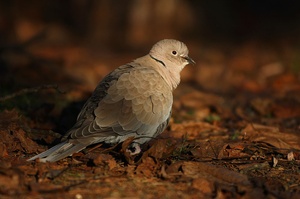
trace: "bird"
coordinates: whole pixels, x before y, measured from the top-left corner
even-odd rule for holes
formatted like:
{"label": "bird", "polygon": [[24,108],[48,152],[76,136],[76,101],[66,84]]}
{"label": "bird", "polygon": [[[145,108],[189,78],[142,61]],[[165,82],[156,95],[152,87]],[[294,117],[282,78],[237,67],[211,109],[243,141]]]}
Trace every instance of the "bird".
{"label": "bird", "polygon": [[185,66],[189,64],[195,64],[195,61],[188,56],[189,51],[187,47],[183,42],[173,39],[163,39],[154,44],[149,53],[126,64],[120,66],[104,77],[97,86],[90,97],[83,106],[73,127],[62,137],[61,142],[46,151],[36,155],[26,161],[31,161],[37,159],[41,162],[55,162],[69,156],[86,148],[87,146],[98,143],[117,144],[122,142],[133,136],[134,140],[128,148],[130,155],[135,155],[141,153],[140,145],[148,142],[163,132],[168,125],[171,116],[173,100],[173,92],[180,82],[180,73]]}

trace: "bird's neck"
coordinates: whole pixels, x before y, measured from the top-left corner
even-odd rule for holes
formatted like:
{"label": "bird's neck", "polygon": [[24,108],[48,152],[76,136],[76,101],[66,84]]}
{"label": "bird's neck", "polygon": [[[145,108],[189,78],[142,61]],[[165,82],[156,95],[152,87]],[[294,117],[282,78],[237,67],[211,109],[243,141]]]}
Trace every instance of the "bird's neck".
{"label": "bird's neck", "polygon": [[177,87],[180,82],[180,73],[184,66],[180,67],[177,67],[171,65],[175,64],[170,61],[166,61],[162,62],[159,58],[153,57],[149,56],[151,55],[147,55],[145,56],[134,60],[140,62],[141,64],[152,68],[159,73],[166,82],[170,87],[173,90]]}
{"label": "bird's neck", "polygon": [[[180,72],[181,70],[176,69],[173,67],[169,65],[171,64],[166,63],[166,67],[164,68],[160,67],[159,70],[157,70],[171,88],[173,90],[177,87],[180,82]],[[175,70],[172,70],[173,69]]]}

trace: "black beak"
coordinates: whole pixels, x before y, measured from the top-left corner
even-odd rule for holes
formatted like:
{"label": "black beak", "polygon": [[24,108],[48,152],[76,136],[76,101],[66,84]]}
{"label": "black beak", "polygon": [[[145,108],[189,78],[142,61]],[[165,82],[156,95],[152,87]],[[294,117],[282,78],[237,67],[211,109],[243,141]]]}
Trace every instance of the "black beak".
{"label": "black beak", "polygon": [[188,56],[184,57],[183,58],[188,61],[189,64],[191,64],[195,65],[196,63],[193,59]]}

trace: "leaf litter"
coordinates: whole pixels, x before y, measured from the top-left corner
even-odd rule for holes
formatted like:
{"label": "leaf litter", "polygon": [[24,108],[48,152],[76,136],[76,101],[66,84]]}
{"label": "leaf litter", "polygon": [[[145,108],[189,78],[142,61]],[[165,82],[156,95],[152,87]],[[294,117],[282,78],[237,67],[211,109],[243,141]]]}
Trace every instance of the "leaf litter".
{"label": "leaf litter", "polygon": [[[143,146],[143,153],[135,156],[130,156],[126,149],[132,143],[133,137],[116,146],[95,145],[60,161],[53,163],[27,162],[26,159],[45,150],[56,142],[59,137],[55,130],[60,122],[52,118],[60,118],[60,114],[67,113],[62,111],[72,101],[85,97],[90,88],[83,88],[77,85],[75,90],[63,94],[46,91],[38,93],[41,101],[47,101],[48,105],[44,104],[34,107],[35,111],[25,112],[21,108],[3,109],[0,113],[0,197],[41,198],[185,198],[300,198],[300,123],[299,80],[293,75],[277,73],[273,79],[264,73],[260,78],[269,78],[267,82],[273,92],[266,94],[259,93],[267,88],[264,83],[256,83],[248,79],[242,86],[245,91],[240,93],[230,93],[206,92],[188,83],[181,85],[175,92],[174,98],[173,115],[168,129],[159,136]],[[66,63],[68,71],[72,71],[72,64],[75,60],[71,59]],[[230,77],[231,85],[237,85],[240,78]],[[106,65],[104,71],[96,71],[100,76],[109,71]],[[64,120],[63,124],[67,126],[73,122]],[[223,84],[224,88],[231,86]],[[65,54],[69,49],[64,49]],[[212,85],[202,85],[208,87]]]}

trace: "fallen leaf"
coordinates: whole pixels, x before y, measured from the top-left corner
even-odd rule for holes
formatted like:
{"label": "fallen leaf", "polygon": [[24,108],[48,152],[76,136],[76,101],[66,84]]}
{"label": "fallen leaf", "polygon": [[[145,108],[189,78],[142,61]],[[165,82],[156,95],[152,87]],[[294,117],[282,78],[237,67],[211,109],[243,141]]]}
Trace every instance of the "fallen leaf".
{"label": "fallen leaf", "polygon": [[205,194],[207,194],[211,193],[215,191],[214,182],[206,178],[200,177],[198,178],[193,179],[192,183],[192,187],[196,189]]}
{"label": "fallen leaf", "polygon": [[176,147],[175,141],[174,140],[164,139],[157,139],[153,144],[148,150],[144,152],[141,158],[142,162],[145,158],[146,159],[149,157],[153,157],[153,158],[158,160],[164,157],[166,157],[170,155]]}
{"label": "fallen leaf", "polygon": [[286,154],[286,150],[288,150],[295,149],[300,150],[300,144],[298,136],[294,134],[282,132],[281,133],[277,127],[266,126],[257,124],[249,124],[241,131],[246,134],[249,139],[249,141],[254,142],[264,143],[274,147],[276,148],[276,150],[284,154]]}
{"label": "fallen leaf", "polygon": [[22,190],[17,189],[21,187],[24,189],[26,187],[23,187],[24,183],[24,176],[23,172],[18,169],[14,168],[10,168],[12,169],[0,169],[0,193],[7,195],[10,195],[19,194],[17,193]]}
{"label": "fallen leaf", "polygon": [[221,181],[229,183],[233,183],[243,185],[251,185],[251,183],[248,179],[246,175],[241,174],[227,169],[222,167],[216,166],[208,163],[194,162],[184,162],[182,165],[182,170],[185,175],[195,178],[205,175],[211,176]]}
{"label": "fallen leaf", "polygon": [[256,98],[252,100],[251,101],[250,103],[252,107],[253,108],[260,114],[264,116],[267,115],[271,114],[271,107],[272,101],[270,99]]}
{"label": "fallen leaf", "polygon": [[221,135],[225,134],[226,130],[227,129],[224,129],[206,122],[184,122],[180,124],[171,123],[171,132],[167,133],[171,136],[175,138],[182,138],[182,136],[186,136],[189,138],[187,139],[205,138],[209,137],[213,135]]}
{"label": "fallen leaf", "polygon": [[291,99],[287,99],[279,101],[279,100],[272,104],[272,106],[270,107],[273,114],[276,118],[280,118],[283,119],[287,118],[300,117],[300,104],[297,100]]}
{"label": "fallen leaf", "polygon": [[107,154],[99,154],[93,159],[93,163],[97,166],[108,166],[109,170],[115,169],[114,168],[118,165],[117,164],[115,160],[111,155]]}
{"label": "fallen leaf", "polygon": [[138,165],[135,171],[137,175],[142,175],[147,177],[150,178],[158,167],[153,158],[149,157],[147,157],[143,159],[142,163]]}
{"label": "fallen leaf", "polygon": [[234,142],[236,143],[225,144],[220,152],[219,151],[218,159],[229,158],[242,158],[249,157],[249,154],[248,154],[244,152],[243,151],[246,146],[247,145],[243,142]]}

